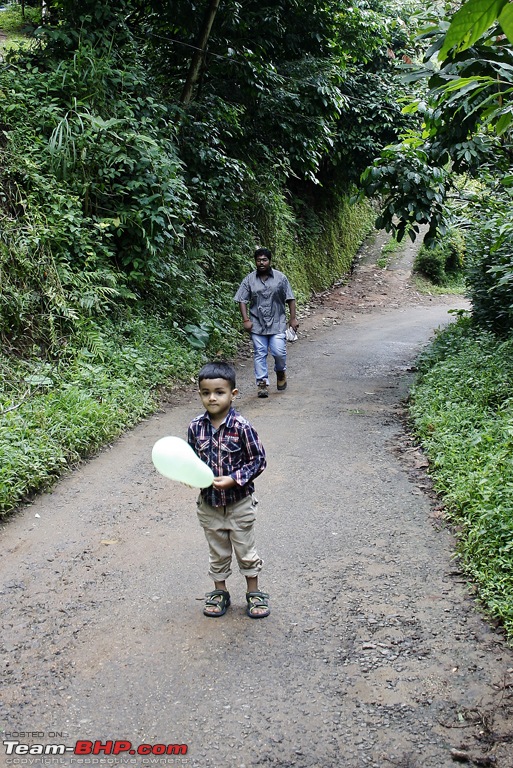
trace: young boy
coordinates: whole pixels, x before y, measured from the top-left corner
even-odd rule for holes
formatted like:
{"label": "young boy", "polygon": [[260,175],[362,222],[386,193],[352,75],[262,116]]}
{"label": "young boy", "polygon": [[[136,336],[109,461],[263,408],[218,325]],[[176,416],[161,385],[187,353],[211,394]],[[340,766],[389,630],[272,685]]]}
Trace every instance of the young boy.
{"label": "young boy", "polygon": [[200,459],[210,466],[215,476],[212,486],[201,491],[197,504],[197,514],[209,546],[209,575],[214,581],[214,590],[206,595],[204,614],[209,617],[221,617],[230,605],[230,595],[226,588],[226,580],[231,574],[232,549],[235,553],[240,571],[245,575],[247,586],[247,615],[251,618],[262,618],[270,615],[269,596],[258,589],[258,577],[263,563],[256,551],[254,526],[257,501],[253,494],[254,490],[253,480],[262,473],[266,466],[265,450],[253,426],[231,406],[237,392],[234,367],[222,361],[205,364],[198,374],[200,398],[207,411],[193,420],[188,428],[188,442]]}

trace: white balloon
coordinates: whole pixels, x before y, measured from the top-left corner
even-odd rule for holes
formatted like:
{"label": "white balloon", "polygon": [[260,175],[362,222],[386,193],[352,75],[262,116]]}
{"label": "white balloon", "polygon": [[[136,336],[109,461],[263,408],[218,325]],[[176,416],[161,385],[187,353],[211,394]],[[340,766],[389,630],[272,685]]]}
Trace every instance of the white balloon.
{"label": "white balloon", "polygon": [[152,461],[158,472],[167,478],[178,481],[197,488],[206,488],[213,484],[214,474],[208,465],[201,461],[186,441],[178,437],[172,436],[167,436],[158,440],[152,448]]}

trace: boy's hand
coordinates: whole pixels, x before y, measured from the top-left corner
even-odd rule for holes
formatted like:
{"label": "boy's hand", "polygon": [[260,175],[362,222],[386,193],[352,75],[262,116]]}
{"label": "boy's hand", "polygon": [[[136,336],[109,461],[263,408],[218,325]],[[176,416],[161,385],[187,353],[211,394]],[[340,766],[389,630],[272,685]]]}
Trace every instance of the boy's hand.
{"label": "boy's hand", "polygon": [[236,485],[235,481],[232,477],[228,476],[221,476],[219,477],[215,477],[213,481],[213,487],[220,489],[227,489],[232,487]]}

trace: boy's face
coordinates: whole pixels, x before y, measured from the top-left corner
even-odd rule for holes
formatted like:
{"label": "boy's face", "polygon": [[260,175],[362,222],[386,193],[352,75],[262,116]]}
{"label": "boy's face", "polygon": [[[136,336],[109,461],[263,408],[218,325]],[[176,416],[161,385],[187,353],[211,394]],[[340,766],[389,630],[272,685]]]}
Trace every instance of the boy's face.
{"label": "boy's face", "polygon": [[222,418],[227,414],[235,397],[238,393],[238,389],[231,389],[231,385],[227,380],[220,378],[213,379],[203,379],[199,386],[199,392],[203,405],[211,416],[217,419]]}

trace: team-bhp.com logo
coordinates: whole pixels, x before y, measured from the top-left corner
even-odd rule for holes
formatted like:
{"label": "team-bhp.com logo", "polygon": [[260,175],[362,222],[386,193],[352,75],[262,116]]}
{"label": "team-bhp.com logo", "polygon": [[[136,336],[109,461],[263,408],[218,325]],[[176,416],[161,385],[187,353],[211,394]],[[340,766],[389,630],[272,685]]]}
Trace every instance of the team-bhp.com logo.
{"label": "team-bhp.com logo", "polygon": [[26,744],[14,739],[3,741],[6,755],[11,757],[30,756],[61,756],[65,755],[84,756],[158,756],[181,755],[187,754],[188,747],[184,744],[148,744],[144,743],[134,747],[129,740],[108,740],[103,742],[99,740],[92,741],[88,740],[77,740],[74,746],[67,746],[63,744]]}

